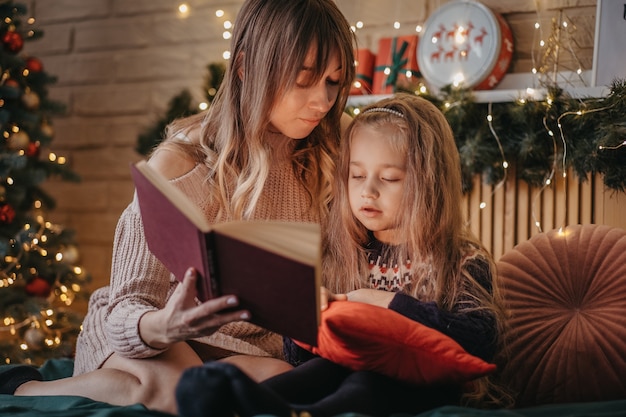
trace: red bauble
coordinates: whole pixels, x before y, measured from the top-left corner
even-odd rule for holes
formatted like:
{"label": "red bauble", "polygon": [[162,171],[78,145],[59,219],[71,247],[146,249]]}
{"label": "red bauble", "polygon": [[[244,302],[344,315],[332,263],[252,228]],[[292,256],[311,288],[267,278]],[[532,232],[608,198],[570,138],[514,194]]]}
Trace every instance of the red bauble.
{"label": "red bauble", "polygon": [[2,42],[6,51],[16,54],[21,51],[24,44],[24,40],[20,34],[14,31],[7,31],[2,38]]}
{"label": "red bauble", "polygon": [[29,142],[25,151],[25,154],[29,157],[36,158],[39,156],[40,150],[40,146],[39,142]]}
{"label": "red bauble", "polygon": [[25,64],[26,68],[31,72],[41,72],[43,69],[43,64],[38,58],[32,57],[30,57],[26,59]]}
{"label": "red bauble", "polygon": [[0,203],[0,223],[5,224],[11,224],[14,219],[16,214],[15,210],[10,204],[6,203]]}
{"label": "red bauble", "polygon": [[25,289],[27,294],[33,296],[44,297],[44,298],[49,296],[51,291],[51,287],[50,283],[46,280],[40,277],[36,277],[26,284]]}
{"label": "red bauble", "polygon": [[13,89],[20,89],[20,85],[18,81],[12,78],[8,78],[4,83],[4,86],[9,87]]}

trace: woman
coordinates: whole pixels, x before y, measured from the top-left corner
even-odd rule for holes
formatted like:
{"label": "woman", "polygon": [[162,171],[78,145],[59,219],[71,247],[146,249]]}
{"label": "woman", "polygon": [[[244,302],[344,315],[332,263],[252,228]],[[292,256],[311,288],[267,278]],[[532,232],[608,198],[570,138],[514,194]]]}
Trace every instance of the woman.
{"label": "woman", "polygon": [[[176,122],[169,127],[167,139],[154,151],[149,163],[189,196],[202,210],[211,222],[246,219],[269,219],[291,221],[324,222],[331,193],[333,162],[340,135],[340,123],[354,72],[354,37],[346,20],[332,0],[248,0],[243,4],[234,26],[231,48],[232,59],[219,92],[207,113]],[[180,285],[147,249],[137,203],[134,199],[121,216],[116,230],[110,286],[94,291],[77,345],[74,378],[41,383],[31,367],[8,368],[0,373],[0,391],[14,391],[16,395],[49,395],[72,394],[121,405],[139,402],[150,408],[175,413],[174,388],[184,370],[210,360],[221,360],[234,364],[256,380],[262,380],[292,368],[282,358],[282,337],[242,321],[249,317],[249,311],[236,310],[237,298],[227,295],[199,304],[195,300],[195,271],[190,271]]]}

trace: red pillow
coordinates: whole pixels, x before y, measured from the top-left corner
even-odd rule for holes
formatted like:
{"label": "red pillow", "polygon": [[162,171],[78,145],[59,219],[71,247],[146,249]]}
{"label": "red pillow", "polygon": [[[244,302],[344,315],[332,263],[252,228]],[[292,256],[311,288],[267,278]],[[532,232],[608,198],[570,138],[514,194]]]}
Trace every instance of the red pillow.
{"label": "red pillow", "polygon": [[440,332],[412,320],[392,310],[364,303],[345,301],[336,301],[331,303],[328,309],[322,312],[322,321],[319,331],[317,348],[297,341],[297,344],[313,353],[354,370],[371,370],[401,380],[420,385],[427,385],[443,383],[463,383],[493,372],[496,366],[466,352],[456,341]]}

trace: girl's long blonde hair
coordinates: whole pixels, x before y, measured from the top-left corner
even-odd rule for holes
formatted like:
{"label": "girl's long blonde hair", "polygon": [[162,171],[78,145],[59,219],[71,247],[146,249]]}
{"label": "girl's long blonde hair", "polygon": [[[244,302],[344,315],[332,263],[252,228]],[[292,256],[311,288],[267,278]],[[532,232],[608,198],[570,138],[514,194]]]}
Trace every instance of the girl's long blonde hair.
{"label": "girl's long blonde hair", "polygon": [[[493,259],[467,228],[462,210],[462,192],[460,159],[451,128],[441,111],[429,101],[414,95],[401,93],[368,106],[351,123],[341,144],[335,183],[336,197],[332,205],[325,237],[323,282],[332,292],[343,293],[368,286],[369,271],[367,257],[364,247],[369,238],[367,229],[353,215],[349,205],[348,186],[351,137],[362,126],[373,128],[391,127],[394,132],[389,136],[380,138],[407,156],[406,162],[405,188],[397,222],[400,235],[395,240],[405,242],[391,248],[392,259],[411,260],[411,284],[404,288],[409,294],[422,301],[435,301],[440,308],[447,311],[487,310],[493,314],[500,335],[504,334],[504,310],[497,284],[497,275]],[[465,256],[477,250],[489,265],[494,281],[490,292],[474,279],[462,265]],[[477,382],[474,394],[476,398],[485,396],[488,380]],[[403,117],[378,109],[382,108],[401,113]]]}
{"label": "girl's long blonde hair", "polygon": [[[220,88],[208,111],[173,123],[168,127],[166,146],[173,144],[194,155],[197,162],[205,162],[210,169],[209,181],[211,196],[221,209],[220,219],[248,219],[252,217],[270,169],[267,135],[272,108],[290,88],[294,88],[297,77],[311,48],[315,48],[316,56],[310,84],[320,82],[334,53],[339,57],[342,71],[338,98],[328,114],[306,139],[298,140],[292,155],[293,169],[310,195],[312,212],[316,217],[325,218],[332,193],[332,177],[340,132],[340,120],[355,73],[354,60],[355,38],[348,22],[332,0],[248,0],[242,6],[235,21],[231,45],[231,59]],[[199,144],[177,139],[186,135],[202,122]]]}

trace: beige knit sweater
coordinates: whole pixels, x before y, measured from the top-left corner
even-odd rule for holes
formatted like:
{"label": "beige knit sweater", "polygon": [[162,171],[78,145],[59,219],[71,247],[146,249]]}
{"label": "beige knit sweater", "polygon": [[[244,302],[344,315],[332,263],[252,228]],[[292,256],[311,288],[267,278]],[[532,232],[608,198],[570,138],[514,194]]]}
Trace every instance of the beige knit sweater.
{"label": "beige knit sweater", "polygon": [[[138,325],[141,316],[147,312],[163,308],[178,282],[149,251],[145,239],[136,196],[121,215],[116,230],[114,244],[110,285],[96,290],[91,297],[87,314],[77,343],[74,376],[99,368],[113,352],[129,358],[148,358],[163,352],[145,344],[139,336]],[[309,210],[309,197],[297,180],[288,161],[273,164],[255,215],[259,219],[272,219],[288,221],[315,221]],[[197,341],[235,353],[282,358],[282,340],[280,336],[245,322],[236,322],[224,326],[214,334]],[[208,193],[205,180],[208,171],[206,166],[200,164],[187,174],[171,181],[179,188],[196,204],[201,207],[209,220],[214,221],[217,215],[217,209],[208,203]]]}

